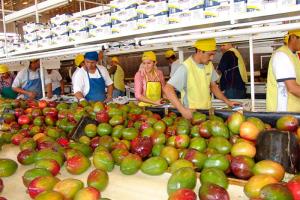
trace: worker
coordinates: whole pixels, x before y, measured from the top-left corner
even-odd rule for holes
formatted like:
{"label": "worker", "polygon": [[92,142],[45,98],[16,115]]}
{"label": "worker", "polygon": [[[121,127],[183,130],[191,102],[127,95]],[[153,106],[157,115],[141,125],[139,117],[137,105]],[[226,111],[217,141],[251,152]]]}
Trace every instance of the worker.
{"label": "worker", "polygon": [[52,94],[55,95],[63,95],[64,93],[64,82],[61,75],[58,71],[59,70],[47,69],[47,74],[50,79],[51,79],[52,87]]}
{"label": "worker", "polygon": [[109,73],[111,76],[114,83],[113,98],[116,98],[120,96],[124,96],[125,94],[125,90],[124,75],[124,71],[120,65],[120,62],[118,58],[116,57],[112,57],[111,62],[111,67],[108,69]]}
{"label": "worker", "polygon": [[233,99],[242,99],[246,98],[246,89],[245,85],[248,81],[247,73],[245,64],[243,59],[240,53],[237,49],[233,47],[231,43],[223,43],[221,46],[221,51],[223,54],[218,67],[219,72],[221,73],[220,86],[221,91],[224,91],[224,95],[228,98]]}
{"label": "worker", "polygon": [[[224,101],[227,105],[232,106],[239,103],[228,100],[223,94],[216,83],[218,76],[213,66],[212,61],[216,53],[216,43],[215,39],[204,39],[196,41],[194,45],[195,49],[195,53],[186,60],[184,62],[171,78],[166,85],[164,91],[166,96],[170,101],[178,110],[182,115],[184,117],[188,119],[192,119],[192,113],[194,109],[209,109],[211,106],[211,92],[219,99]],[[182,103],[176,96],[174,88],[175,88],[182,93]]]}
{"label": "worker", "polygon": [[[31,60],[29,66],[19,71],[12,85],[13,90],[17,93],[19,94],[18,98],[31,99],[39,99],[43,97],[42,86],[42,84],[40,74],[40,61],[38,60]],[[47,73],[43,73],[45,74],[44,82],[46,87],[47,97],[50,98],[52,97],[52,87],[51,80],[48,78]]]}
{"label": "worker", "polygon": [[170,77],[172,77],[176,71],[180,66],[179,58],[178,60],[175,53],[173,50],[167,50],[165,53],[165,57],[168,61],[169,64],[171,68],[170,73]]}
{"label": "worker", "polygon": [[[84,67],[80,68],[75,74],[73,80],[73,90],[78,101],[86,100],[91,101],[101,101],[106,103],[112,100],[113,85],[113,81],[112,81],[106,68],[102,66],[97,66],[98,56],[98,52],[89,52],[84,55],[85,60]],[[105,90],[107,86],[107,95]]]}
{"label": "worker", "polygon": [[135,98],[139,101],[139,106],[143,106],[160,105],[162,104],[162,96],[163,92],[162,92],[164,85],[165,87],[165,82],[164,77],[162,71],[158,70],[156,65],[157,63],[157,59],[155,53],[151,51],[148,51],[143,53],[142,60],[139,71],[135,74],[134,81]]}
{"label": "worker", "polygon": [[1,65],[0,66],[0,87],[1,97],[5,98],[14,99],[17,97],[17,93],[15,93],[12,89],[12,85],[14,77],[9,71],[8,66],[7,66],[3,64]]}
{"label": "worker", "polygon": [[69,73],[70,80],[72,80],[74,76],[74,75],[78,70],[80,68],[84,66],[84,55],[80,54],[78,54],[75,58],[74,60],[75,66],[74,66],[70,68],[68,73]]}
{"label": "worker", "polygon": [[300,50],[300,30],[292,30],[294,31],[289,31],[287,35],[284,39],[285,44],[276,50],[271,57],[269,64],[267,82],[267,92],[266,105],[267,111],[277,112],[281,111],[296,112],[300,112],[300,62],[296,54],[296,52]]}

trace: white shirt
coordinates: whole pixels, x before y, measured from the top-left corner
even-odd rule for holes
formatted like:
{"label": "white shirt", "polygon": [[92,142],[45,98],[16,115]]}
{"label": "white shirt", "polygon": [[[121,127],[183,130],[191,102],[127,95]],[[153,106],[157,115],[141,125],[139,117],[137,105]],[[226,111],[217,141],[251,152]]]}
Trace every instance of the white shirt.
{"label": "white shirt", "polygon": [[273,56],[272,60],[273,72],[277,81],[278,92],[277,99],[277,111],[287,111],[288,96],[288,92],[285,83],[283,81],[296,79],[296,75],[294,65],[290,59],[285,53],[281,52],[276,52]]}
{"label": "white shirt", "polygon": [[178,59],[172,63],[171,68],[170,77],[172,77],[177,70],[181,65],[179,61],[179,59]]}
{"label": "white shirt", "polygon": [[79,69],[78,66],[72,75],[71,80],[72,78],[72,83],[74,83],[74,78],[75,74],[79,71],[80,67]]}
{"label": "white shirt", "polygon": [[52,91],[53,91],[58,88],[60,87],[60,82],[62,79],[62,77],[60,73],[56,70],[52,70],[50,74],[48,74],[48,76],[50,79],[52,83]]}
{"label": "white shirt", "polygon": [[[90,89],[89,79],[86,70],[83,68],[79,68],[75,74],[74,72],[73,81],[73,89],[74,93],[80,92],[85,96],[87,95]],[[113,84],[113,81],[112,81],[106,68],[102,66],[97,66],[101,73],[101,75],[99,73],[97,69],[94,74],[89,73],[90,78],[100,78],[102,75],[105,82],[105,85],[108,86]]]}
{"label": "white shirt", "polygon": [[[29,68],[27,67],[18,72],[18,73],[11,87],[22,88],[27,84],[28,78],[28,70],[29,72],[29,80],[31,80],[36,79],[40,77],[40,71],[39,69],[35,71],[29,70]],[[51,81],[46,72],[47,71],[44,71],[45,81],[45,85],[46,85],[52,82]]]}

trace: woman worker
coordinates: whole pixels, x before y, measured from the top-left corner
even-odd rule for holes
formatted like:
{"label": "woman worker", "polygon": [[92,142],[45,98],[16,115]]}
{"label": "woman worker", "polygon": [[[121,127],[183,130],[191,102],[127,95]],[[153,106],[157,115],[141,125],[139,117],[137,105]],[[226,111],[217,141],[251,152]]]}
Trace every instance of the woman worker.
{"label": "woman worker", "polygon": [[158,70],[156,65],[157,61],[155,53],[151,51],[144,52],[144,53],[142,57],[142,62],[139,71],[135,74],[134,83],[135,97],[139,102],[139,106],[143,106],[160,105],[162,104],[162,90],[165,85],[165,82],[164,77],[162,71]]}
{"label": "woman worker", "polygon": [[9,71],[8,67],[5,65],[0,65],[0,88],[1,96],[4,98],[15,99],[17,97],[17,93],[15,93],[12,89],[12,85],[14,77]]}

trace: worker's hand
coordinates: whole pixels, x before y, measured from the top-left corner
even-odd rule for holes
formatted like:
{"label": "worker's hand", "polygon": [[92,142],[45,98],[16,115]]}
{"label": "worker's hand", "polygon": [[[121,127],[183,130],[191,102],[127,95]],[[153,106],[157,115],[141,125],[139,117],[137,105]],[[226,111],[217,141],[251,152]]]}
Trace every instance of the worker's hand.
{"label": "worker's hand", "polygon": [[108,102],[112,101],[112,97],[110,97],[108,96],[104,101],[104,103],[110,103]]}
{"label": "worker's hand", "polygon": [[28,94],[29,99],[35,99],[37,95],[37,93],[33,91],[28,91],[27,96]]}
{"label": "worker's hand", "polygon": [[188,109],[190,108],[184,108],[184,109],[180,111],[180,112],[184,118],[185,118],[189,120],[191,120],[192,119],[194,110]]}
{"label": "worker's hand", "polygon": [[229,101],[225,103],[227,104],[227,105],[231,107],[238,106],[242,104],[239,102],[233,101]]}
{"label": "worker's hand", "polygon": [[155,105],[159,105],[157,106],[162,105],[162,99],[160,99],[152,103]]}

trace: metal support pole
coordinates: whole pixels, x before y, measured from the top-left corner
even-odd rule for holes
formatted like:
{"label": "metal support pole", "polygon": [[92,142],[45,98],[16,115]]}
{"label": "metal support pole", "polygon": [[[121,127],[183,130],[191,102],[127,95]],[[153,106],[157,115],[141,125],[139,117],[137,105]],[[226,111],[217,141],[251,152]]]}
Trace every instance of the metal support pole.
{"label": "metal support pole", "polygon": [[231,24],[235,24],[234,15],[235,10],[234,9],[234,0],[230,0],[230,14],[231,18],[230,22]]}
{"label": "metal support pole", "polygon": [[254,55],[253,46],[253,37],[254,36],[250,35],[249,40],[250,62],[250,77],[251,99],[251,111],[255,111],[255,93],[254,76],[254,57],[253,53]]}
{"label": "metal support pole", "polygon": [[44,74],[43,61],[44,60],[40,59],[40,73],[42,88],[43,98],[45,98],[46,97],[45,92],[45,78],[44,80],[45,75]]}
{"label": "metal support pole", "polygon": [[35,11],[36,23],[39,23],[38,8],[38,0],[35,0],[35,6],[36,10]]}
{"label": "metal support pole", "polygon": [[79,7],[80,13],[82,10],[82,3],[83,2],[79,1]]}
{"label": "metal support pole", "polygon": [[178,55],[179,53],[179,62],[182,63],[184,62],[184,52],[182,48],[179,48]]}
{"label": "metal support pole", "polygon": [[7,53],[7,39],[6,35],[7,37],[6,30],[6,24],[5,19],[4,4],[4,0],[1,0],[2,14],[3,21],[3,25],[4,39],[5,37],[4,41],[5,43],[4,48],[4,52],[7,56],[8,51]]}

